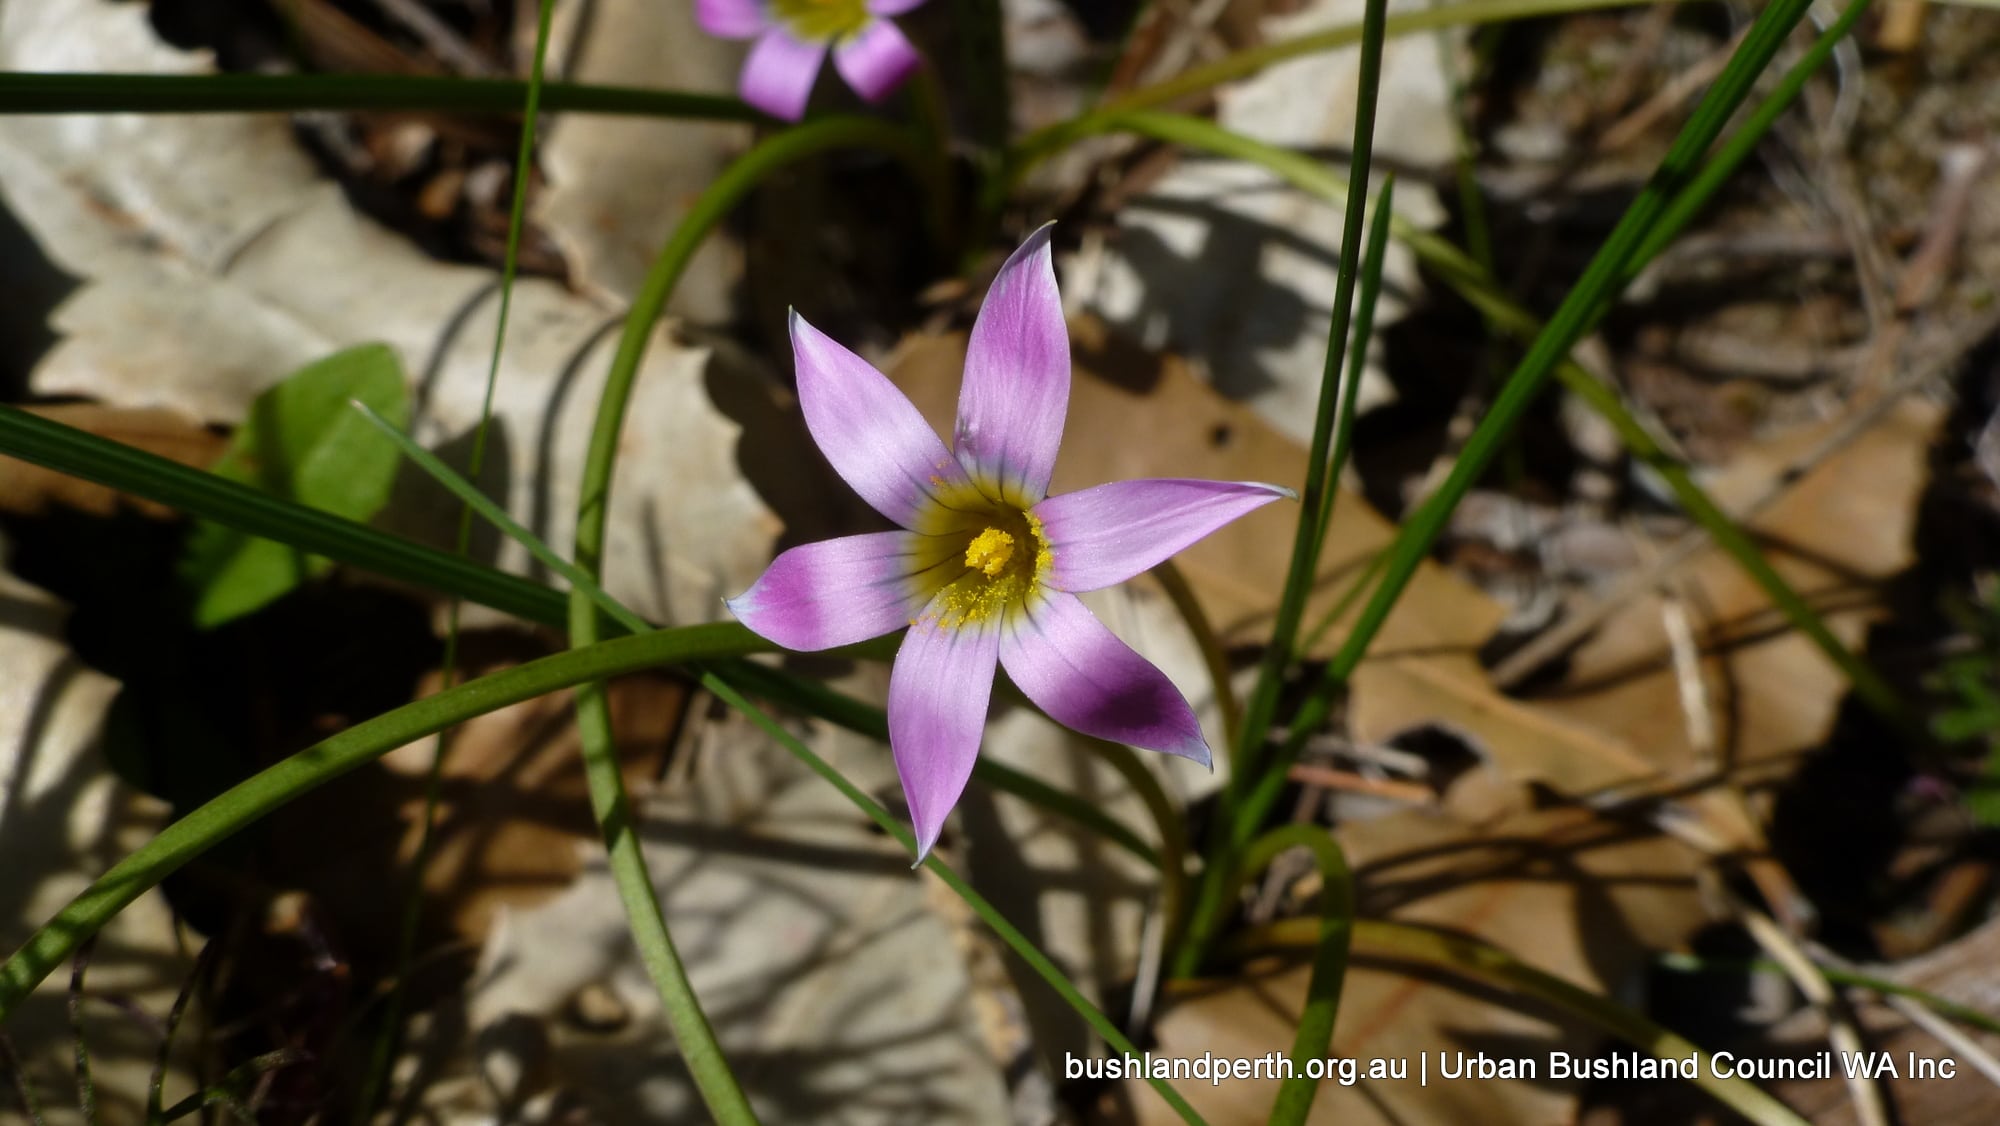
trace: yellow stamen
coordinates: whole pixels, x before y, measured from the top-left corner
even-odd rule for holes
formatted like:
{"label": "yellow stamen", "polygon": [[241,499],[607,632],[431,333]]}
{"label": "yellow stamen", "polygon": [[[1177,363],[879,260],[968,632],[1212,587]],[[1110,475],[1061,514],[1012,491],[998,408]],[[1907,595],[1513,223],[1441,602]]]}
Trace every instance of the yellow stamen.
{"label": "yellow stamen", "polygon": [[1013,552],[1014,537],[997,529],[988,527],[971,541],[965,555],[965,562],[968,567],[978,570],[987,576],[998,576],[1005,567]]}
{"label": "yellow stamen", "polygon": [[[926,539],[939,545],[953,544],[940,563],[962,559],[964,570],[948,576],[939,572],[933,610],[911,624],[952,630],[1023,610],[1049,575],[1054,556],[1040,520],[1029,512],[973,495],[952,497],[955,506],[933,514],[938,531],[924,534]],[[950,513],[960,518],[975,513],[979,522],[954,528],[942,516]]]}
{"label": "yellow stamen", "polygon": [[774,0],[773,9],[778,18],[788,26],[795,36],[806,42],[822,42],[846,38],[868,25],[870,19],[865,0]]}

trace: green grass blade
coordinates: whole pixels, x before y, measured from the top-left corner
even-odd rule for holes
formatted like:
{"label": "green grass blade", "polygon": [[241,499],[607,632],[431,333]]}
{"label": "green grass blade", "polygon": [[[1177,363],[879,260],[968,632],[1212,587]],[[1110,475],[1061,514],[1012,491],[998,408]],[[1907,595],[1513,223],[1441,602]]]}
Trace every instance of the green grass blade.
{"label": "green grass blade", "polygon": [[[389,75],[264,75],[242,74],[183,75],[79,73],[0,73],[0,114],[297,112],[317,110],[394,110],[518,116],[529,95],[529,83],[521,80]],[[545,111],[749,122],[769,120],[762,113],[733,97],[682,92],[550,82],[541,87],[541,105]]]}
{"label": "green grass blade", "polygon": [[1393,213],[1394,174],[1386,177],[1375,205],[1376,209],[1361,262],[1360,288],[1345,377],[1341,382],[1340,400],[1335,413],[1334,438],[1315,525],[1318,530],[1313,543],[1313,555],[1307,570],[1308,580],[1317,573],[1318,560],[1331,527],[1340,481],[1352,449],[1358,395],[1372,333]]}
{"label": "green grass blade", "polygon": [[[1010,150],[1007,165],[1009,183],[1016,183],[1041,161],[1080,137],[1106,131],[1106,119],[1131,111],[1161,107],[1234,80],[1247,77],[1275,63],[1355,45],[1363,39],[1363,23],[1353,23],[1240,51],[1153,85],[1137,89],[1071,119],[1043,127],[1019,140]],[[1388,15],[1383,27],[1385,39],[1459,26],[1492,24],[1585,11],[1645,5],[1655,0],[1474,0],[1466,3],[1446,4]]]}
{"label": "green grass blade", "polygon": [[[1815,968],[1829,981],[1835,984],[1864,989],[1883,996],[1900,996],[1917,1002],[1948,1019],[1992,1035],[2000,1035],[2000,1020],[1984,1012],[1925,990],[1871,974],[1838,966],[1816,963]],[[1785,967],[1772,959],[1709,959],[1698,955],[1674,952],[1663,955],[1659,961],[1667,969],[1683,974],[1738,973],[1748,970],[1774,974],[1785,974]]]}
{"label": "green grass blade", "polygon": [[[393,981],[355,1108],[355,1122],[364,1123],[375,1115],[379,1094],[388,1087],[395,1051],[402,1037],[402,1014],[422,920],[424,876],[431,863],[446,766],[454,739],[449,731],[435,740],[426,776],[418,842],[409,867],[411,878],[404,898]],[[483,473],[491,425],[492,410],[511,314],[525,214],[555,0],[540,0],[516,161],[507,233],[504,247],[495,330],[479,415],[467,464],[470,477],[477,480]],[[445,687],[458,683],[462,601],[455,599],[450,604],[441,668]],[[455,556],[467,556],[473,524],[471,503],[462,501],[454,546]],[[394,432],[405,417],[392,424],[364,401],[356,398],[353,403],[371,423]]]}
{"label": "green grass blade", "polygon": [[536,582],[493,569],[322,511],[277,498],[249,487],[9,406],[0,406],[0,452],[172,507],[180,511],[397,580],[441,591],[536,622],[559,626],[566,618],[565,596]]}
{"label": "green grass blade", "polygon": [[[1321,521],[1332,512],[1329,494],[1339,483],[1328,478],[1349,340],[1354,291],[1362,257],[1366,212],[1366,191],[1354,191],[1345,200],[1335,291],[1303,491],[1290,557],[1268,644],[1264,647],[1223,792],[1220,813],[1211,824],[1207,868],[1198,887],[1186,941],[1175,950],[1171,970],[1177,976],[1193,975],[1223,922],[1227,903],[1220,897],[1244,840],[1233,832],[1242,805],[1264,773],[1270,731],[1284,679],[1292,665],[1305,606],[1326,528]],[[1386,0],[1366,0],[1361,35],[1356,103],[1349,168],[1355,182],[1365,185],[1370,170],[1386,16]],[[1358,384],[1359,370],[1350,377]]]}
{"label": "green grass blade", "polygon": [[12,1013],[29,992],[120,910],[202,852],[300,796],[395,749],[488,712],[578,684],[675,663],[740,656],[763,648],[765,643],[737,625],[717,624],[656,631],[618,638],[536,660],[464,684],[363,721],[264,770],[170,824],[90,885],[0,965],[0,1022]]}
{"label": "green grass blade", "polygon": [[[1366,199],[1363,192],[1353,192],[1346,203],[1325,362],[1308,457],[1308,465],[1286,578],[1275,614],[1270,643],[1264,649],[1255,685],[1247,707],[1225,801],[1241,796],[1243,786],[1256,777],[1284,675],[1291,662],[1306,598],[1312,587],[1312,568],[1324,530],[1316,521],[1325,508],[1324,495],[1332,486],[1327,477],[1352,313],[1352,301],[1363,246]],[[1379,81],[1386,0],[1366,0],[1350,168],[1355,182],[1366,183],[1371,162],[1374,122]]]}
{"label": "green grass blade", "polygon": [[1245,880],[1268,867],[1278,855],[1297,846],[1311,851],[1322,878],[1319,918],[1306,999],[1292,1045],[1293,1074],[1283,1081],[1268,1121],[1273,1126],[1297,1126],[1307,1120],[1320,1082],[1308,1076],[1308,1066],[1329,1056],[1348,959],[1355,914],[1353,878],[1342,849],[1330,832],[1318,825],[1295,823],[1279,827],[1253,841],[1230,882],[1230,900]]}
{"label": "green grass blade", "polygon": [[1630,259],[1677,191],[1690,182],[1699,162],[1808,7],[1811,0],[1774,0],[1759,16],[1733,58],[1699,105],[1646,187],[1634,201],[1506,383],[1438,492],[1408,519],[1392,548],[1383,580],[1362,611],[1359,622],[1331,664],[1343,680],[1352,671],[1453,510],[1496,453],[1501,442],[1554,371],[1616,293]]}

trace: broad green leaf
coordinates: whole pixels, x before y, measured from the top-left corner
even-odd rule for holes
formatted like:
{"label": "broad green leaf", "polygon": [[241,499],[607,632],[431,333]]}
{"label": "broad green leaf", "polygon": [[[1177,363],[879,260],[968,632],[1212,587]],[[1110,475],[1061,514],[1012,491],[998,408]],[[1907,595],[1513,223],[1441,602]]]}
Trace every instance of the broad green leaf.
{"label": "broad green leaf", "polygon": [[[213,472],[283,499],[359,521],[369,519],[387,502],[397,469],[398,454],[348,403],[358,400],[399,426],[407,423],[409,406],[400,363],[387,346],[371,343],[339,352],[296,372],[260,395]],[[331,566],[330,560],[204,520],[196,525],[181,563],[180,576],[192,594],[194,620],[202,629],[215,627],[270,603]]]}

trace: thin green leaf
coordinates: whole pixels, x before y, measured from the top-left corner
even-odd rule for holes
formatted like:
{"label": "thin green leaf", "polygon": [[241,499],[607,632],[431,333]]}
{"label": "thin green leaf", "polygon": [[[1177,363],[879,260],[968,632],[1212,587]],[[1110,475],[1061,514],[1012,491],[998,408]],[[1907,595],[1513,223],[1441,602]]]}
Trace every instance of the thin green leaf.
{"label": "thin green leaf", "polygon": [[[259,395],[212,473],[289,501],[361,523],[372,517],[390,497],[396,462],[369,434],[369,427],[342,406],[348,400],[367,401],[376,411],[407,419],[409,401],[396,354],[382,344],[368,344],[338,352],[293,373]],[[194,624],[209,629],[262,607],[332,566],[328,559],[307,555],[284,543],[246,534],[224,524],[203,519],[193,529],[178,571],[193,594]]]}
{"label": "thin green leaf", "polygon": [[[1243,720],[1223,794],[1221,814],[1211,824],[1208,853],[1211,863],[1199,886],[1186,943],[1175,952],[1174,973],[1180,977],[1193,974],[1222,922],[1225,905],[1219,896],[1244,839],[1232,832],[1238,810],[1262,774],[1269,734],[1285,676],[1292,663],[1306,600],[1312,589],[1313,572],[1325,530],[1319,522],[1332,508],[1324,496],[1338,484],[1327,477],[1351,321],[1352,301],[1363,247],[1366,201],[1364,192],[1353,192],[1346,202],[1324,370],[1320,386],[1303,493],[1286,576]],[[1356,101],[1349,166],[1354,181],[1366,185],[1370,169],[1386,15],[1386,0],[1365,0]]]}
{"label": "thin green leaf", "polygon": [[224,1106],[241,1120],[254,1126],[257,1120],[252,1108],[245,1102],[260,1078],[266,1074],[310,1060],[311,1054],[296,1048],[281,1048],[252,1058],[231,1071],[221,1080],[205,1090],[189,1096],[165,1111],[160,1120],[169,1123],[214,1106]]}
{"label": "thin green leaf", "polygon": [[1334,441],[1315,525],[1317,532],[1313,542],[1313,555],[1307,571],[1308,581],[1317,574],[1318,561],[1332,527],[1332,518],[1340,487],[1340,481],[1352,449],[1358,393],[1362,380],[1380,290],[1393,209],[1394,174],[1386,177],[1375,204],[1375,212],[1362,260],[1358,305],[1349,344],[1352,354],[1346,366],[1335,417]]}
{"label": "thin green leaf", "polygon": [[550,588],[369,527],[352,520],[277,498],[246,486],[12,407],[0,404],[0,452],[135,495],[252,535],[260,536],[384,576],[441,591],[542,624],[561,625],[565,614],[564,595]]}
{"label": "thin green leaf", "polygon": [[[1078,138],[1106,131],[1106,119],[1128,112],[1168,105],[1283,61],[1352,46],[1362,41],[1364,24],[1357,22],[1236,52],[1163,81],[1133,91],[1071,119],[1044,127],[1019,140],[1009,152],[1008,183],[1018,183],[1033,167]],[[1443,4],[1388,15],[1382,29],[1385,39],[1459,26],[1492,24],[1585,11],[1645,5],[1655,0],[1473,0],[1467,3]]]}
{"label": "thin green leaf", "polygon": [[1228,882],[1230,900],[1244,883],[1289,849],[1303,847],[1311,852],[1322,877],[1319,918],[1305,1003],[1296,1029],[1292,1048],[1293,1072],[1281,1085],[1268,1121],[1273,1126],[1294,1126],[1305,1121],[1317,1092],[1319,1080],[1311,1077],[1313,1063],[1327,1059],[1336,1023],[1355,919],[1353,878],[1343,852],[1330,832],[1318,825],[1296,823],[1278,827],[1251,843],[1238,870]]}
{"label": "thin green leaf", "polygon": [[[15,115],[95,113],[179,113],[299,112],[317,110],[404,110],[512,116],[521,113],[530,85],[520,80],[392,75],[265,75],[243,74],[185,75],[54,73],[0,73],[0,113]],[[543,84],[540,98],[546,111],[730,121],[765,121],[766,116],[734,97],[557,82]]]}
{"label": "thin green leaf", "polygon": [[[620,434],[639,366],[670,294],[696,250],[736,203],[772,172],[802,158],[834,148],[867,145],[886,148],[908,161],[920,180],[927,167],[902,130],[871,120],[836,118],[801,125],[765,139],[725,169],[694,202],[655,259],[627,315],[594,420],[579,493],[575,539],[577,568],[595,580],[601,565],[612,480]],[[601,684],[585,684],[575,694],[577,726],[595,816],[604,836],[609,862],[638,950],[656,987],[685,1062],[712,1116],[726,1122],[754,1122],[753,1112],[732,1075],[690,985],[667,926],[636,835],[617,759],[608,706]],[[600,635],[597,605],[587,590],[572,586],[568,621],[571,645],[589,645]],[[703,683],[720,680],[707,673]]]}
{"label": "thin green leaf", "polygon": [[[388,1086],[395,1050],[400,1040],[405,993],[416,956],[424,902],[424,875],[431,861],[446,764],[453,742],[450,732],[435,741],[426,777],[418,843],[409,867],[411,876],[404,898],[393,981],[354,1112],[357,1122],[365,1122],[375,1113],[378,1095]],[[541,0],[522,118],[500,282],[500,298],[489,365],[468,463],[470,477],[480,478],[485,464],[493,406],[510,319],[541,102],[555,0]],[[455,599],[450,603],[442,663],[443,682],[448,687],[457,683],[462,601]],[[466,557],[472,529],[472,506],[467,502],[460,510],[453,554]],[[364,400],[357,398],[353,403],[372,422],[394,433],[401,433]]]}
{"label": "thin green leaf", "polygon": [[298,797],[397,748],[483,714],[577,684],[670,664],[739,656],[764,649],[767,644],[737,624],[711,624],[626,636],[550,656],[475,680],[363,721],[262,771],[173,822],[91,884],[0,965],[0,1022],[13,1012],[33,988],[124,907],[201,853]]}
{"label": "thin green leaf", "polygon": [[[2000,1020],[1980,1010],[1955,1002],[1931,992],[1868,973],[1825,964],[1816,964],[1816,968],[1829,981],[1836,984],[1864,989],[1883,996],[1901,996],[1916,1001],[1946,1018],[1993,1035],[2000,1035]],[[1770,959],[1712,959],[1685,953],[1667,953],[1658,960],[1664,968],[1681,973],[1735,973],[1747,970],[1784,975],[1785,967]]]}

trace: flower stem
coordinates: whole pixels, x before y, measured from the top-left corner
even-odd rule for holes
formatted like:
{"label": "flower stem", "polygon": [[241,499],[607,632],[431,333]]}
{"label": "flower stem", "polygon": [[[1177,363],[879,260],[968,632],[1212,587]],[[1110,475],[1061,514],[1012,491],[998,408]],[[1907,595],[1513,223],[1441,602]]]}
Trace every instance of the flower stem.
{"label": "flower stem", "polygon": [[[600,579],[613,473],[625,413],[643,357],[669,296],[696,250],[739,200],[777,167],[834,147],[874,145],[908,157],[911,148],[904,130],[866,119],[829,118],[796,127],[769,137],[731,165],[703,192],[657,256],[629,312],[600,400],[583,471],[575,537],[575,565],[594,580]],[[641,848],[617,759],[609,709],[601,682],[580,686],[576,695],[577,720],[589,792],[606,845],[609,864],[641,955],[658,991],[682,1055],[712,1116],[724,1123],[755,1122],[754,1113],[729,1067],[691,985],[663,915]],[[599,637],[601,614],[588,591],[571,590],[569,621],[571,645],[587,646]]]}

